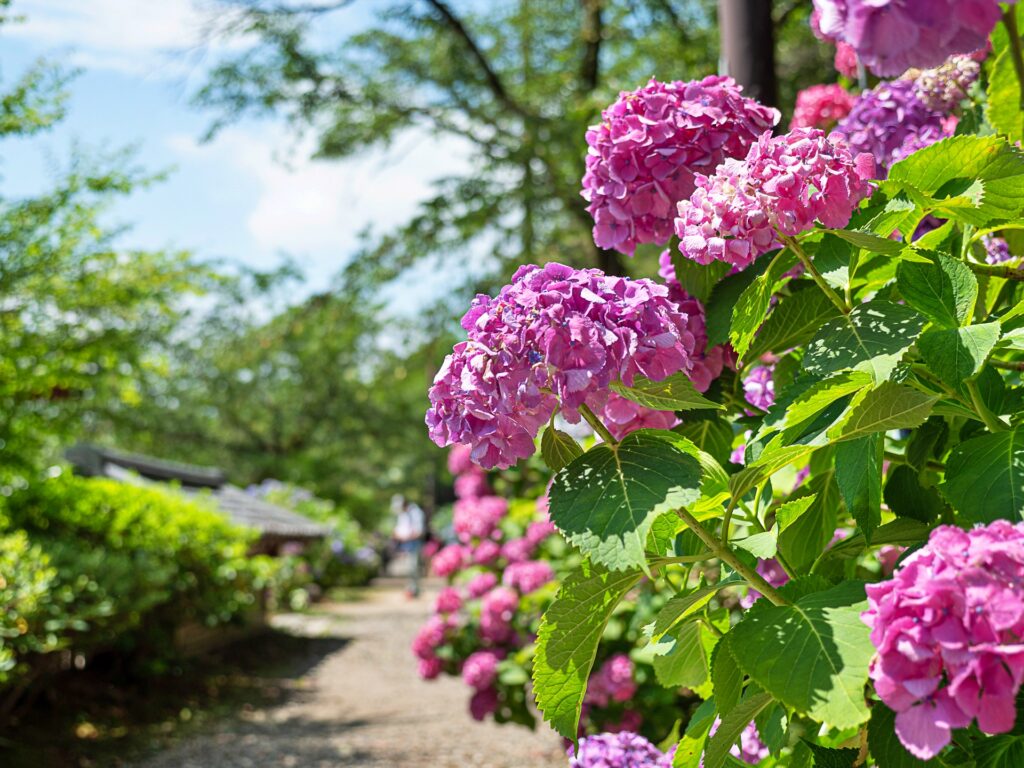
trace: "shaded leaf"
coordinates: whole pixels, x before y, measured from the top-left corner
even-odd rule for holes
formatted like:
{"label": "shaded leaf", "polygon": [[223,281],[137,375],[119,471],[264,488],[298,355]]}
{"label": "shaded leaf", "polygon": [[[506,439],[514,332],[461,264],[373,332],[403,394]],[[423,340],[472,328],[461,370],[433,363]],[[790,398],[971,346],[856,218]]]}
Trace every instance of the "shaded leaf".
{"label": "shaded leaf", "polygon": [[978,294],[977,280],[967,265],[960,261],[941,255],[935,255],[932,262],[927,264],[902,262],[897,269],[897,284],[899,291],[908,304],[942,327],[955,328],[962,324],[971,314]]}
{"label": "shaded leaf", "polygon": [[808,286],[803,289],[795,291],[792,295],[781,300],[764,322],[751,344],[746,357],[751,360],[756,359],[769,352],[780,353],[791,348],[804,345],[813,337],[823,323],[838,316],[839,312],[826,295],[815,286]]}
{"label": "shaded leaf", "polygon": [[853,440],[894,429],[907,429],[917,427],[926,420],[938,398],[905,385],[886,382],[866,393],[852,405],[846,418],[830,430],[830,436],[837,441]]}
{"label": "shaded leaf", "polygon": [[544,431],[541,441],[541,451],[544,462],[551,470],[556,472],[569,464],[583,454],[583,449],[572,436],[549,425]]}
{"label": "shaded leaf", "polygon": [[922,357],[932,371],[951,387],[959,388],[965,380],[970,379],[978,374],[999,338],[1001,325],[997,322],[951,329],[927,331],[918,339],[918,349]]}
{"label": "shaded leaf", "polygon": [[772,703],[772,696],[767,693],[750,693],[728,712],[723,712],[720,724],[714,735],[708,740],[704,756],[704,768],[721,768],[725,765],[731,748],[739,739],[740,735],[759,712]]}
{"label": "shaded leaf", "polygon": [[985,435],[965,441],[955,448],[948,459],[944,483],[938,488],[966,523],[987,523],[999,519],[1018,520],[1024,512],[1024,425],[1011,430]]}
{"label": "shaded leaf", "polygon": [[883,435],[879,433],[841,443],[836,448],[836,481],[848,512],[853,517],[869,544],[874,531],[881,523]]}

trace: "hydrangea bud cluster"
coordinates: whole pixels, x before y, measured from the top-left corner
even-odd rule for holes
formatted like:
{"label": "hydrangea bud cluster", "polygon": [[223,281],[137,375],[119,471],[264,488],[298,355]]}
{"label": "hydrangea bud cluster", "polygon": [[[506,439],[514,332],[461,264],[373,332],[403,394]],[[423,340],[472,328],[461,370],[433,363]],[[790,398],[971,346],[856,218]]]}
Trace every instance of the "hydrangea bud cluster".
{"label": "hydrangea bud cluster", "polygon": [[915,91],[919,98],[928,108],[938,112],[949,113],[958,107],[963,100],[967,98],[969,89],[980,77],[980,64],[975,57],[959,55],[951,57],[937,68],[921,70],[914,78]]}
{"label": "hydrangea bud cluster", "polygon": [[798,92],[791,122],[790,129],[811,127],[829,131],[850,112],[857,98],[839,84],[822,84],[811,86]]}
{"label": "hydrangea bud cluster", "polygon": [[743,268],[760,255],[779,246],[779,235],[794,236],[813,227],[817,221],[830,228],[842,228],[847,224],[856,206],[870,191],[869,180],[875,171],[871,155],[852,153],[842,140],[814,128],[799,128],[776,138],[765,133],[752,147],[744,160],[726,160],[713,176],[697,178],[697,188],[689,200],[680,203],[676,227],[682,254],[703,265],[718,260]]}
{"label": "hydrangea bud cluster", "polygon": [[1008,732],[1014,726],[1016,697],[1024,676],[1024,526],[1000,520],[969,531],[946,525],[933,530],[926,545],[905,559],[890,580],[867,586],[869,608],[861,617],[871,629],[871,640],[877,651],[869,671],[880,699],[896,712],[895,730],[902,744],[919,759],[930,760],[951,741],[951,730],[966,727],[976,720],[980,730],[988,734]]}
{"label": "hydrangea bud cluster", "polygon": [[927,0],[813,0],[816,13],[816,31],[826,39],[845,42],[853,47],[862,62],[876,74],[883,77],[894,77],[913,67],[935,67],[952,54],[970,53],[983,47],[989,35],[1002,15],[998,0]]}
{"label": "hydrangea bud cluster", "polygon": [[432,439],[439,445],[470,444],[472,460],[483,467],[508,467],[533,453],[536,433],[559,406],[564,417],[577,423],[581,405],[601,410],[611,382],[619,379],[629,387],[638,374],[656,381],[691,369],[696,340],[689,329],[689,318],[668,296],[668,288],[653,282],[608,276],[598,270],[577,270],[551,262],[544,267],[522,266],[495,298],[479,295],[461,322],[470,339],[459,344],[446,359],[430,390],[431,405],[426,418]]}
{"label": "hydrangea bud cluster", "polygon": [[982,240],[986,253],[985,259],[987,263],[992,265],[1001,264],[1011,260],[1014,258],[1010,251],[1009,245],[1005,238],[992,235],[984,235]]}
{"label": "hydrangea bud cluster", "polygon": [[728,157],[742,157],[755,139],[778,122],[779,112],[742,96],[741,89],[729,78],[711,76],[699,81],[662,83],[653,79],[637,91],[622,92],[616,102],[602,112],[602,122],[587,130],[588,152],[582,192],[595,223],[593,232],[596,245],[632,255],[638,243],[666,244],[672,235],[672,221],[676,204],[693,193],[695,173],[708,173]]}
{"label": "hydrangea bud cluster", "polygon": [[634,679],[634,664],[625,654],[616,654],[608,659],[589,680],[585,697],[585,704],[606,707],[612,702],[627,702],[636,694],[637,685]]}
{"label": "hydrangea bud cluster", "polygon": [[758,365],[750,368],[743,381],[744,397],[749,404],[762,411],[766,411],[775,403],[775,392],[773,376],[774,366],[768,365]]}
{"label": "hydrangea bud cluster", "polygon": [[569,768],[671,768],[673,753],[663,753],[641,735],[627,731],[622,731],[615,733],[604,733],[579,739],[579,747],[574,754],[570,746]]}

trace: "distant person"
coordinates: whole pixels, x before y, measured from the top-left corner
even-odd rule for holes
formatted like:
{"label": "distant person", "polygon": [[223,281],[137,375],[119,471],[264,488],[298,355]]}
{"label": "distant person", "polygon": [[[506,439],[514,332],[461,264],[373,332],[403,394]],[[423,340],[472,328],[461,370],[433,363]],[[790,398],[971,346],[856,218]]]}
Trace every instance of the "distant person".
{"label": "distant person", "polygon": [[407,590],[408,597],[417,598],[420,593],[420,574],[422,566],[422,549],[425,530],[425,518],[423,510],[417,505],[407,501],[400,495],[396,494],[391,500],[391,511],[395,518],[393,536],[400,550],[408,553],[411,560],[409,583]]}

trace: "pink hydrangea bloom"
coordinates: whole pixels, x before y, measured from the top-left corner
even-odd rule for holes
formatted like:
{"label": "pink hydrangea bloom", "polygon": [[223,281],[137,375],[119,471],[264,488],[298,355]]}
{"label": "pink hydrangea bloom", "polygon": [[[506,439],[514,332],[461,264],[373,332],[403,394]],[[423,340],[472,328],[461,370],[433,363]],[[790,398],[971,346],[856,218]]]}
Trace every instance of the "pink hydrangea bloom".
{"label": "pink hydrangea bloom", "polygon": [[798,92],[793,116],[789,129],[806,127],[818,128],[827,131],[834,127],[836,123],[848,114],[857,99],[839,84],[822,84],[811,86]]}
{"label": "pink hydrangea bloom", "polygon": [[492,687],[497,677],[497,666],[502,657],[498,652],[490,650],[480,650],[469,655],[463,665],[461,675],[464,682],[469,686],[478,691]]}
{"label": "pink hydrangea bloom", "polygon": [[461,474],[456,477],[454,483],[454,489],[456,497],[460,499],[465,499],[477,497],[487,496],[491,494],[491,490],[488,483],[486,474],[478,467],[474,466],[472,471],[468,471]]}
{"label": "pink hydrangea bloom", "polygon": [[494,573],[488,572],[482,572],[473,576],[467,584],[466,589],[467,594],[470,599],[475,599],[481,597],[497,585],[498,579]]}
{"label": "pink hydrangea bloom", "polygon": [[555,533],[556,529],[553,523],[548,520],[530,522],[524,537],[533,545],[537,546],[549,536]]}
{"label": "pink hydrangea bloom", "polygon": [[1014,724],[1016,696],[1024,676],[1024,525],[998,521],[966,532],[950,525],[934,528],[926,545],[906,558],[890,580],[866,586],[869,608],[861,616],[871,630],[871,640],[877,651],[869,671],[879,697],[896,713],[895,731],[903,745],[915,756],[927,761],[949,744],[952,730],[968,726],[975,719],[981,731],[992,734],[1010,731]]}
{"label": "pink hydrangea bloom", "polygon": [[847,43],[841,41],[836,43],[836,50],[833,61],[835,69],[841,74],[848,78],[853,79],[858,77],[858,61],[855,49]]}
{"label": "pink hydrangea bloom", "polygon": [[489,565],[495,563],[501,555],[501,545],[491,539],[484,539],[472,548],[471,559],[474,564],[479,565]]}
{"label": "pink hydrangea bloom", "polygon": [[775,396],[773,373],[774,366],[766,365],[758,365],[750,368],[743,381],[744,395],[747,403],[765,412],[774,404]]}
{"label": "pink hydrangea bloom", "polygon": [[457,476],[466,472],[476,469],[470,458],[471,448],[467,445],[453,445],[448,454],[447,464],[449,471],[453,476]]}
{"label": "pink hydrangea bloom", "polygon": [[489,642],[500,643],[507,642],[514,637],[514,630],[511,625],[512,620],[518,608],[519,596],[515,591],[507,587],[499,586],[493,589],[484,596],[481,602],[480,627],[481,637]]}
{"label": "pink hydrangea bloom", "polygon": [[447,631],[455,626],[447,619],[437,616],[431,616],[422,626],[414,638],[411,646],[414,654],[420,659],[434,659],[436,648],[445,643]]}
{"label": "pink hydrangea bloom", "polygon": [[614,437],[618,440],[630,433],[642,428],[661,429],[670,429],[680,423],[678,418],[673,411],[660,411],[645,407],[613,392],[609,396],[603,409],[598,415]]}
{"label": "pink hydrangea bloom", "polygon": [[496,496],[485,496],[458,499],[454,504],[453,525],[455,533],[463,543],[469,543],[475,540],[490,538],[497,532],[498,526],[508,513],[508,503],[506,499]]}
{"label": "pink hydrangea bloom", "polygon": [[513,563],[507,566],[502,577],[503,584],[516,590],[521,594],[528,594],[538,589],[554,579],[554,571],[548,562],[542,560],[534,561]]}
{"label": "pink hydrangea bloom", "polygon": [[620,380],[628,386],[638,374],[656,381],[691,369],[695,340],[686,314],[668,297],[668,288],[651,281],[611,277],[597,270],[577,270],[552,262],[543,267],[523,266],[497,297],[479,296],[461,322],[470,339],[457,345],[439,372],[430,391],[431,406],[425,419],[436,444],[471,443],[473,461],[484,467],[507,467],[535,452],[534,437],[558,407],[569,421],[578,423],[580,405],[601,409],[611,381]]}
{"label": "pink hydrangea bloom", "polygon": [[509,564],[520,563],[530,560],[536,548],[536,544],[527,537],[508,540],[501,548],[501,555]]}
{"label": "pink hydrangea bloom", "polygon": [[435,575],[443,577],[448,577],[453,575],[466,566],[468,557],[467,553],[463,547],[457,544],[450,544],[441,549],[434,557],[431,564],[431,569]]}
{"label": "pink hydrangea bloom", "polygon": [[588,152],[582,194],[595,221],[594,238],[597,245],[632,255],[638,243],[666,243],[671,238],[675,204],[693,193],[695,173],[708,173],[727,157],[741,157],[758,135],[778,123],[779,113],[741,95],[741,89],[729,78],[711,76],[699,81],[662,83],[654,80],[634,92],[621,92],[619,99],[602,113],[602,122],[587,131]]}
{"label": "pink hydrangea bloom", "polygon": [[1001,15],[999,3],[995,0],[813,0],[817,13],[818,30],[825,38],[849,43],[867,67],[882,78],[896,76],[911,68],[937,67],[951,54],[969,53],[982,48]]}
{"label": "pink hydrangea bloom", "polygon": [[690,199],[680,203],[676,227],[682,254],[703,265],[718,260],[743,268],[758,256],[780,246],[778,235],[794,236],[812,228],[817,220],[827,227],[842,228],[847,224],[856,206],[870,191],[869,179],[874,174],[874,162],[869,154],[853,155],[840,137],[827,137],[819,129],[799,128],[777,138],[764,134],[751,149],[745,160],[726,160],[711,177],[698,177],[696,189]]}
{"label": "pink hydrangea bloom", "polygon": [[899,559],[906,550],[904,546],[886,545],[879,548],[877,555],[879,561],[881,573],[886,577],[891,576],[895,569]]}
{"label": "pink hydrangea bloom", "polygon": [[445,587],[439,593],[435,605],[435,611],[439,614],[452,614],[458,612],[462,606],[462,599],[458,590],[453,587]]}
{"label": "pink hydrangea bloom", "polygon": [[[789,581],[789,577],[778,561],[774,559],[759,560],[756,569],[757,573],[763,577],[772,587],[780,587],[784,585]],[[762,597],[761,593],[753,589],[749,589],[747,595],[740,598],[740,605],[744,608],[750,608],[756,601]]]}
{"label": "pink hydrangea bloom", "polygon": [[434,657],[433,658],[419,659],[418,664],[418,673],[421,678],[425,680],[432,680],[437,678],[441,673],[443,669],[443,663],[441,659]]}
{"label": "pink hydrangea bloom", "polygon": [[478,721],[482,721],[489,715],[497,711],[500,704],[499,694],[495,688],[491,687],[483,690],[476,691],[471,698],[469,704],[470,713],[474,720]]}
{"label": "pink hydrangea bloom", "polygon": [[589,704],[600,707],[606,707],[612,702],[624,702],[629,700],[636,694],[637,686],[633,678],[634,670],[633,662],[624,654],[616,654],[605,661],[597,673],[592,675],[588,683],[585,700]]}

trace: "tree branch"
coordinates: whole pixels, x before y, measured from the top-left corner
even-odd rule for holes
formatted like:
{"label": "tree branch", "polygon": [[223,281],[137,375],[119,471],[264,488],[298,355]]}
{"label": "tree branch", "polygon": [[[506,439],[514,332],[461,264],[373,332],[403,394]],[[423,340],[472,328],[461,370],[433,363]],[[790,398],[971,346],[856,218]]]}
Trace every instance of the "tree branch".
{"label": "tree branch", "polygon": [[582,37],[584,44],[584,49],[581,73],[581,92],[590,93],[598,86],[600,74],[600,53],[603,30],[603,10],[604,0],[581,0],[583,11]]}

